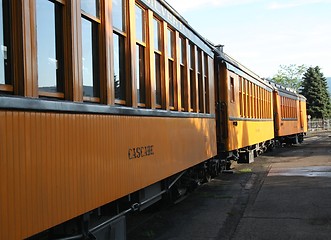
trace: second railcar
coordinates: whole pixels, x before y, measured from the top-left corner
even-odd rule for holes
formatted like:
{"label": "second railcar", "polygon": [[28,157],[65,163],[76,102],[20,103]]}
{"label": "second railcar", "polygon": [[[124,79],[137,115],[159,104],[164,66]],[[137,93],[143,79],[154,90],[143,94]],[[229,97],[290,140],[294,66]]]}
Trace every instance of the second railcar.
{"label": "second railcar", "polygon": [[273,102],[272,95],[273,87],[223,52],[222,48],[216,50],[215,67],[218,72],[216,78],[217,91],[216,95],[217,101],[218,137],[219,155],[225,155],[225,158],[232,158],[247,161],[253,161],[253,157],[263,152],[273,145],[274,132],[273,115]]}

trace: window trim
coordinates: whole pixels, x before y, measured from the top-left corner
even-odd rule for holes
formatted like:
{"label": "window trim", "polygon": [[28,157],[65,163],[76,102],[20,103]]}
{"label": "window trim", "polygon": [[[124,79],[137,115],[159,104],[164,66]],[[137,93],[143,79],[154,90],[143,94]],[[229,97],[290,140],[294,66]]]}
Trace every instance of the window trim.
{"label": "window trim", "polygon": [[[149,52],[148,54],[149,48],[148,43],[149,39],[148,34],[149,36],[148,19],[148,10],[136,1],[132,2],[131,10],[134,11],[134,21],[131,21],[132,26],[134,33],[132,31],[131,35],[134,36],[131,40],[132,42],[132,65],[134,66],[133,79],[133,93],[132,98],[133,107],[145,108],[150,106],[149,85],[149,74],[148,70],[149,58]],[[144,72],[144,80],[143,78],[144,84],[144,102],[140,102],[140,92],[138,96],[138,88],[140,91],[140,83],[141,83],[140,74],[138,75],[138,68],[140,71],[140,64],[137,62],[141,49],[143,49],[144,61],[142,68]],[[138,30],[137,26],[136,11],[138,7],[142,11],[142,15],[140,20],[142,20],[141,24],[143,32],[142,31],[143,36],[142,41],[137,39],[137,30]],[[138,54],[137,48],[139,48],[139,52]],[[139,80],[136,78],[139,76]],[[139,82],[139,87],[138,84],[138,80]]]}
{"label": "window trim", "polygon": [[[84,96],[84,82],[83,67],[83,63],[82,59],[84,50],[83,47],[83,41],[82,36],[80,41],[81,49],[81,53],[82,57],[81,58],[82,70],[81,81],[80,81],[82,92],[82,100],[85,102],[91,102],[100,103],[102,94],[101,92],[102,84],[100,66],[101,60],[100,45],[99,47],[100,41],[100,37],[101,16],[100,9],[101,5],[100,0],[96,0],[99,6],[98,12],[99,10],[99,18],[94,16],[87,13],[81,9],[80,24],[82,27],[82,20],[88,21],[91,25],[92,35],[92,40],[91,38],[92,44],[92,72],[93,80],[92,78],[93,83],[92,88],[93,88],[93,92],[97,92],[97,96]],[[81,37],[83,32],[81,27]]]}
{"label": "window trim", "polygon": [[14,89],[13,85],[7,84],[0,84],[0,91],[9,92],[13,92],[14,90]]}
{"label": "window trim", "polygon": [[[54,5],[55,13],[54,11],[55,17],[54,23],[55,25],[55,54],[58,62],[58,66],[56,74],[56,92],[49,92],[40,90],[39,83],[40,83],[38,62],[38,43],[36,42],[36,70],[38,76],[36,80],[38,96],[41,97],[46,97],[64,99],[66,95],[66,80],[65,57],[66,53],[65,32],[66,27],[65,24],[65,12],[64,5],[65,7],[64,1],[60,0],[46,0]],[[37,6],[36,4],[35,9],[36,15],[35,22],[37,27]],[[61,7],[60,16],[57,16],[58,12],[56,11],[58,7]],[[35,31],[36,35],[36,41],[38,40],[38,32],[36,27]],[[62,88],[59,92],[58,88]],[[60,57],[57,55],[60,54]],[[57,28],[60,27],[60,29]]]}

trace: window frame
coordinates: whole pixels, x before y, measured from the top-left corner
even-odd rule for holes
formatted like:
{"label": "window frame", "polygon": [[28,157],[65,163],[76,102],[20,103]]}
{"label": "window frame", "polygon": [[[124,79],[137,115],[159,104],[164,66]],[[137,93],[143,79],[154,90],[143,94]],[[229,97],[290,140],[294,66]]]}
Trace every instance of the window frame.
{"label": "window frame", "polygon": [[[122,90],[124,94],[124,99],[122,99],[116,98],[116,91],[115,80],[114,76],[111,76],[114,87],[113,89],[114,103],[120,105],[127,105],[129,104],[129,100],[130,94],[129,89],[130,83],[128,74],[129,72],[129,65],[130,57],[128,57],[129,40],[128,25],[129,25],[128,18],[128,12],[129,4],[127,0],[122,0],[122,12],[123,16],[122,17],[123,30],[116,28],[113,24],[113,17],[112,20],[112,31],[113,29],[112,37],[114,40],[114,35],[117,35],[120,44],[121,40],[120,40],[122,37],[123,44],[122,42],[124,48],[122,57],[123,57],[122,61],[121,60],[119,55],[119,73],[119,74],[124,73],[124,80],[120,79],[120,83],[124,83],[123,90]],[[113,39],[112,43],[113,43],[112,49],[113,55],[114,60],[115,58],[115,50],[114,52],[115,44]],[[113,73],[115,73],[115,61],[113,61]],[[121,69],[120,66],[123,60],[124,64],[124,69]],[[118,47],[119,51],[120,54],[120,47]]]}
{"label": "window frame", "polygon": [[235,103],[235,80],[233,76],[231,76],[229,77],[230,93],[230,101],[231,103]]}
{"label": "window frame", "polygon": [[[176,67],[176,53],[175,49],[176,45],[176,31],[169,27],[167,27],[167,53],[166,57],[168,62],[168,96],[169,102],[168,100],[169,109],[172,110],[176,110],[177,108],[177,88]],[[170,56],[169,51],[170,49],[171,54]]]}
{"label": "window frame", "polygon": [[[152,30],[154,42],[153,46],[151,46],[153,53],[154,75],[154,87],[153,91],[155,108],[158,109],[162,109],[164,106],[164,90],[163,77],[162,70],[164,69],[163,54],[167,54],[163,52],[163,46],[162,39],[164,39],[163,32],[163,21],[158,18],[157,16],[153,15],[152,23],[153,25]],[[158,45],[158,49],[154,48],[156,47],[155,42],[155,22],[159,23],[158,24],[158,33],[157,31],[158,39],[157,37]],[[156,62],[158,57],[158,69]]]}
{"label": "window frame", "polygon": [[196,59],[197,65],[197,95],[198,99],[197,112],[202,113],[206,112],[205,111],[204,106],[205,108],[204,97],[204,84],[203,79],[204,75],[203,70],[204,72],[203,65],[203,52],[201,49],[197,48],[196,55],[197,53],[197,61]]}
{"label": "window frame", "polygon": [[[85,96],[84,93],[84,77],[82,73],[82,79],[81,84],[82,82],[83,96],[83,101],[91,102],[100,103],[101,99],[101,85],[100,68],[99,70],[100,62],[100,49],[99,45],[100,39],[100,27],[101,23],[100,4],[101,6],[100,0],[95,0],[97,4],[96,11],[98,12],[97,16],[94,16],[86,12],[82,9],[81,10],[81,22],[84,18],[87,21],[91,23],[92,33],[92,51],[93,83],[93,93],[97,92],[99,96]],[[83,58],[83,45],[81,41],[81,46],[82,56]],[[82,71],[83,69],[83,61],[82,63]],[[81,39],[83,40],[83,34]],[[94,87],[96,87],[95,91]]]}
{"label": "window frame", "polygon": [[203,57],[204,61],[203,62],[203,67],[204,69],[203,74],[204,92],[205,109],[205,113],[208,114],[210,113],[210,102],[209,77],[209,56],[205,53],[203,51]]}
{"label": "window frame", "polygon": [[[36,70],[38,75],[37,80],[38,96],[42,98],[44,97],[46,98],[65,99],[66,91],[66,83],[65,76],[66,72],[65,65],[65,35],[64,31],[65,27],[65,20],[64,22],[65,14],[64,10],[65,6],[65,0],[46,0],[49,2],[54,4],[55,13],[54,11],[55,19],[55,50],[56,58],[60,67],[57,67],[58,72],[56,74],[56,82],[57,92],[52,92],[44,91],[40,90],[39,85],[39,80],[40,80],[38,72],[39,72],[38,67],[38,42],[36,48],[36,62],[37,66]],[[35,10],[36,12],[36,25],[37,27],[37,6]],[[38,32],[36,28],[36,39],[38,39]],[[57,7],[62,9],[56,9]],[[58,89],[60,86],[60,92]]]}
{"label": "window frame", "polygon": [[187,94],[188,89],[188,85],[187,80],[188,82],[187,72],[188,74],[187,66],[188,62],[187,57],[187,40],[184,36],[180,35],[179,38],[179,44],[178,42],[179,50],[179,54],[178,58],[179,64],[179,69],[180,87],[181,89],[180,94],[181,98],[180,107],[181,105],[180,110],[184,112],[188,112],[188,107],[187,100],[188,92]]}
{"label": "window frame", "polygon": [[[147,70],[148,63],[147,65],[148,59],[148,54],[147,50],[148,46],[148,10],[146,9],[136,1],[134,4],[135,13],[136,14],[136,9],[139,8],[141,9],[143,13],[142,17],[143,23],[142,22],[143,32],[142,34],[144,39],[140,40],[136,37],[135,41],[134,39],[135,45],[136,58],[135,60],[136,70],[135,77],[137,85],[136,86],[136,92],[137,106],[143,108],[147,107],[148,103],[148,68]],[[141,100],[140,96],[140,92],[138,93],[138,89],[140,90],[141,86],[141,76],[143,76],[144,82],[143,87],[144,85],[144,102],[140,101]],[[141,50],[143,53],[143,60],[144,62],[142,64],[138,63],[138,58],[139,60]],[[136,21],[135,23],[135,27],[136,31],[138,30]],[[144,73],[142,73],[137,71],[141,69],[142,69]],[[135,14],[135,20],[137,20],[136,15]],[[139,82],[139,87],[138,84],[138,80]],[[139,49],[139,53],[137,52]],[[139,76],[139,80],[137,79]]]}
{"label": "window frame", "polygon": [[193,42],[189,42],[188,46],[187,44],[188,50],[188,67],[189,77],[188,75],[189,81],[188,80],[189,85],[189,112],[196,112],[197,106],[197,94],[196,89],[197,91],[196,84],[196,47]]}
{"label": "window frame", "polygon": [[[4,64],[3,68],[4,72],[4,83],[0,83],[0,92],[10,93],[11,94],[14,90],[12,74],[12,33],[11,35],[12,21],[11,10],[12,4],[10,0],[1,0],[5,2],[6,3],[1,5],[5,5],[5,8],[2,7],[2,12],[3,20],[2,18],[3,26],[2,32],[3,38],[3,45],[6,49],[6,57],[4,60]],[[4,49],[0,49],[0,51],[4,51]]]}

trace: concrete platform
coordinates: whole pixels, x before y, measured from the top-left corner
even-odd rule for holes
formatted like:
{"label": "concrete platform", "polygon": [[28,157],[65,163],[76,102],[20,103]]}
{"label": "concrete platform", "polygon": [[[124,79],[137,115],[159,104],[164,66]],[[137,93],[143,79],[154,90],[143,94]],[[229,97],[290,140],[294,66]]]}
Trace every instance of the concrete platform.
{"label": "concrete platform", "polygon": [[224,174],[207,184],[200,187],[183,201],[173,206],[162,207],[154,211],[148,211],[143,214],[139,224],[133,226],[128,235],[128,240],[220,240],[229,239],[233,240],[262,239],[270,240],[297,239],[331,239],[331,140],[330,133],[324,132],[308,136],[303,144],[286,148],[278,149],[271,153],[256,158],[253,164],[232,164],[234,174]]}

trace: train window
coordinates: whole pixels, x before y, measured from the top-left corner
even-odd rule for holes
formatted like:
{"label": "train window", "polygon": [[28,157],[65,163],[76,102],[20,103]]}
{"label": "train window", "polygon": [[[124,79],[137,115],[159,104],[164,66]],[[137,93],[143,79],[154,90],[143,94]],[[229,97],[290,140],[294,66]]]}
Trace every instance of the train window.
{"label": "train window", "polygon": [[257,109],[256,96],[256,86],[255,84],[251,85],[253,86],[253,107],[254,105],[253,110],[253,118],[255,118],[256,120],[257,116],[257,111],[256,107]]}
{"label": "train window", "polygon": [[260,109],[260,118],[263,119],[263,108],[262,103],[263,105],[262,98],[262,88],[260,87],[259,91],[260,101],[260,105],[259,103]]}
{"label": "train window", "polygon": [[202,61],[202,51],[199,49],[197,52],[197,64],[198,64],[197,68],[198,86],[198,112],[203,113],[204,111],[204,98],[203,100],[204,95],[203,84]]}
{"label": "train window", "polygon": [[262,112],[264,120],[266,117],[266,111],[265,104],[266,106],[265,101],[266,97],[265,96],[265,89],[262,89],[262,101],[263,111]]}
{"label": "train window", "polygon": [[280,97],[281,107],[281,115],[283,119],[284,113],[284,105],[283,101],[284,101],[282,96]]}
{"label": "train window", "polygon": [[231,103],[235,102],[235,98],[234,83],[234,78],[232,77],[230,77],[230,102],[233,102]]}
{"label": "train window", "polygon": [[247,83],[246,85],[247,81],[246,79],[243,79],[243,117],[245,117],[246,119],[247,115]]}
{"label": "train window", "polygon": [[254,96],[255,91],[254,93],[254,85],[251,81],[250,88],[251,86],[251,94],[250,98],[251,102],[251,118],[254,118],[254,111],[255,107]]}
{"label": "train window", "polygon": [[154,88],[155,94],[155,101],[157,109],[162,107],[162,94],[161,90],[162,86],[161,80],[162,82],[161,69],[161,54],[162,56],[161,47],[161,25],[160,21],[155,18],[153,19],[154,33],[154,56],[155,76],[155,90]]}
{"label": "train window", "polygon": [[145,106],[146,102],[146,84],[145,65],[146,37],[146,11],[139,6],[137,5],[135,6],[136,24],[136,70],[137,92],[137,96],[138,106],[143,107]]}
{"label": "train window", "polygon": [[174,59],[175,55],[174,52],[174,47],[175,35],[174,31],[168,28],[167,33],[168,31],[168,42],[167,40],[168,46],[168,61],[169,89],[169,105],[170,109],[174,109],[175,107],[175,94],[176,82],[174,68],[175,70],[175,64]]}
{"label": "train window", "polygon": [[153,23],[154,27],[154,49],[158,51],[161,51],[161,25],[160,21],[155,18],[154,19]]}
{"label": "train window", "polygon": [[250,118],[252,117],[252,98],[251,100],[252,96],[252,85],[250,81],[247,81],[247,98],[248,112],[247,117]]}
{"label": "train window", "polygon": [[181,93],[181,110],[183,111],[187,110],[187,107],[185,105],[185,99],[187,95],[185,93],[187,90],[187,85],[186,80],[187,82],[186,76],[185,65],[186,47],[186,41],[184,38],[180,37],[179,40],[180,41],[179,44],[180,52],[179,50],[180,58],[179,56],[180,62],[180,75]]}
{"label": "train window", "polygon": [[9,3],[11,3],[7,0],[0,0],[0,91],[13,91],[13,89],[11,85],[12,83],[9,75],[10,73],[10,52],[11,54],[10,47],[11,47],[9,43],[10,35],[9,37],[10,32],[9,28],[10,26],[9,15],[10,17],[9,10]]}
{"label": "train window", "polygon": [[189,57],[188,55],[189,63],[189,73],[190,91],[190,111],[195,111],[196,107],[196,87],[195,68],[195,47],[191,42],[188,46],[189,50],[188,48]]}
{"label": "train window", "polygon": [[121,103],[125,104],[126,94],[125,67],[125,38],[122,36],[114,33],[113,35],[114,51],[114,77],[115,95],[115,99],[121,101],[116,101],[117,103]]}
{"label": "train window", "polygon": [[253,105],[252,110],[252,118],[256,118],[256,113],[255,108],[256,110],[255,97],[255,93],[256,95],[255,90],[255,85],[256,84],[252,83],[252,107]]}
{"label": "train window", "polygon": [[239,77],[239,107],[240,117],[243,117],[243,98],[242,94],[243,96],[242,87],[242,77]]}
{"label": "train window", "polygon": [[87,14],[94,17],[99,18],[99,0],[81,0],[81,10]]}
{"label": "train window", "polygon": [[260,118],[259,111],[259,94],[258,96],[259,92],[259,88],[260,87],[256,86],[256,118],[259,119]]}
{"label": "train window", "polygon": [[204,104],[203,103],[203,90],[202,73],[202,56],[201,51],[199,48],[197,51],[197,80],[198,86],[197,84],[198,96],[198,112],[202,112],[204,111],[203,108]]}
{"label": "train window", "polygon": [[168,34],[168,58],[174,59],[175,53],[174,55],[175,50],[174,52],[174,46],[173,44],[175,40],[174,32],[173,30],[168,28],[167,30]]}
{"label": "train window", "polygon": [[113,27],[117,29],[117,30],[121,32],[125,32],[126,30],[126,13],[125,15],[126,9],[126,0],[113,0],[112,3],[112,19]]}
{"label": "train window", "polygon": [[38,79],[39,95],[43,96],[64,98],[64,88],[63,65],[64,56],[63,51],[63,35],[62,37],[63,30],[62,15],[63,7],[61,3],[45,0],[37,0],[36,3],[37,36],[37,48],[38,70]]}
{"label": "train window", "polygon": [[114,29],[113,38],[114,63],[114,78],[115,98],[115,102],[119,104],[126,104],[126,55],[125,53],[127,37],[126,32],[126,25],[125,21],[126,17],[126,1],[118,0],[113,1],[112,10],[112,20]]}
{"label": "train window", "polygon": [[206,113],[210,113],[209,92],[209,72],[208,55],[206,54],[204,54],[204,77],[205,93],[205,109]]}
{"label": "train window", "polygon": [[[83,92],[84,100],[91,101],[100,101],[100,87],[98,65],[99,67],[98,58],[99,60],[98,41],[98,35],[99,19],[97,18],[99,15],[98,9],[99,1],[93,1],[93,5],[91,1],[81,0],[82,16],[82,57],[83,79]],[[89,16],[91,15],[95,16],[95,19]],[[84,14],[87,12],[88,14]]]}

